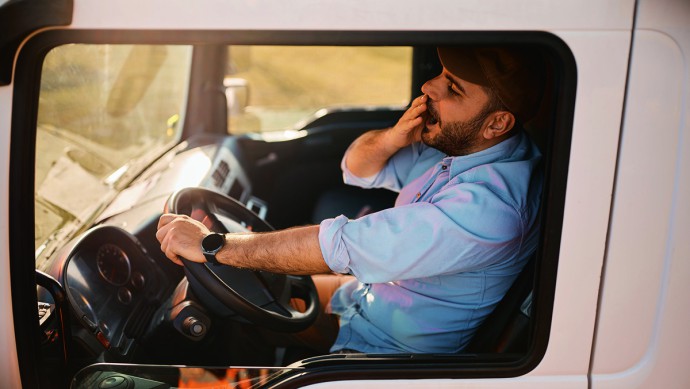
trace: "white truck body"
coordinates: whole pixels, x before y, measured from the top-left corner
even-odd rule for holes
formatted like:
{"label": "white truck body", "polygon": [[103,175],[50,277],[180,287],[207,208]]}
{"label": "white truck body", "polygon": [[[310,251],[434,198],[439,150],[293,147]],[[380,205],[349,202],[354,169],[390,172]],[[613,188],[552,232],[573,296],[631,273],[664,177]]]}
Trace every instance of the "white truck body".
{"label": "white truck body", "polygon": [[[543,31],[559,37],[572,52],[577,68],[577,84],[565,205],[552,316],[547,351],[536,367],[523,376],[502,378],[341,381],[318,383],[313,387],[398,387],[547,388],[690,387],[690,373],[686,366],[690,356],[690,311],[686,297],[690,295],[690,180],[690,3],[682,0],[542,1],[453,1],[405,2],[386,0],[374,2],[344,1],[194,1],[111,1],[75,0],[72,24],[54,29],[93,30],[179,30],[410,31]],[[10,153],[14,84],[0,86],[0,295],[5,312],[0,323],[0,387],[22,387],[16,348],[10,277],[10,191]]]}

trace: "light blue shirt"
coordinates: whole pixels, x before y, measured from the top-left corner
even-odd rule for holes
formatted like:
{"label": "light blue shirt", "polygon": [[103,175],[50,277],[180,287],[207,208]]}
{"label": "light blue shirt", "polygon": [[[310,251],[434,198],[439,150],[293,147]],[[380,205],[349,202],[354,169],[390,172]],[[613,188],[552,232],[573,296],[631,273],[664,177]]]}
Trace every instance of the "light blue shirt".
{"label": "light blue shirt", "polygon": [[340,316],[340,331],[331,351],[347,349],[370,353],[455,353],[466,347],[476,329],[505,294],[537,246],[538,237],[536,223],[542,180],[536,169],[541,156],[537,148],[523,132],[490,148],[467,156],[451,157],[422,144],[415,144],[395,154],[383,170],[374,176],[362,179],[355,176],[342,165],[346,183],[367,188],[380,187],[400,192],[394,207],[351,220],[342,215],[320,223],[319,241],[325,261],[334,272],[352,274],[359,280],[342,286],[331,299],[332,311]]}

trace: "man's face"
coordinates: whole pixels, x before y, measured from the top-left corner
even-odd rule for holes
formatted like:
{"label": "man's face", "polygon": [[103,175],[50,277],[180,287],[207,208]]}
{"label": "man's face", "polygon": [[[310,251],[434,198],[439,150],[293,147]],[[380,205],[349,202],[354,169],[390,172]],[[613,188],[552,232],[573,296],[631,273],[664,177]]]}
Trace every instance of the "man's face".
{"label": "man's face", "polygon": [[491,112],[487,112],[489,97],[481,86],[461,79],[453,75],[444,68],[440,75],[426,82],[422,87],[422,92],[428,96],[425,126],[422,132],[422,142],[451,156],[466,155],[481,150],[484,139],[481,131]]}

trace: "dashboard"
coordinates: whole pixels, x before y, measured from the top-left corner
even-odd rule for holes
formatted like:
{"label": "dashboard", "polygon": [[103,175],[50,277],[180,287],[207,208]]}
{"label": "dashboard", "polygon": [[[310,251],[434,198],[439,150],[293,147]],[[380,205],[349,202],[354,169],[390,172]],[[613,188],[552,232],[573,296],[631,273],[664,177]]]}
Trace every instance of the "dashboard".
{"label": "dashboard", "polygon": [[250,183],[233,150],[233,138],[218,136],[205,136],[191,139],[179,145],[152,164],[105,209],[96,225],[53,257],[50,273],[63,285],[78,328],[74,335],[80,343],[90,354],[98,355],[104,352],[121,359],[131,354],[137,343],[165,319],[172,296],[182,277],[182,271],[163,256],[155,234],[158,219],[170,194],[185,187],[204,187],[230,196],[261,215],[266,213],[265,202],[252,196]]}
{"label": "dashboard", "polygon": [[103,348],[126,354],[130,349],[134,340],[142,336],[151,322],[154,314],[166,297],[164,292],[170,288],[170,281],[133,235],[118,227],[103,226],[93,229],[84,235],[74,247],[66,266],[64,284],[71,307],[82,327],[90,331]]}

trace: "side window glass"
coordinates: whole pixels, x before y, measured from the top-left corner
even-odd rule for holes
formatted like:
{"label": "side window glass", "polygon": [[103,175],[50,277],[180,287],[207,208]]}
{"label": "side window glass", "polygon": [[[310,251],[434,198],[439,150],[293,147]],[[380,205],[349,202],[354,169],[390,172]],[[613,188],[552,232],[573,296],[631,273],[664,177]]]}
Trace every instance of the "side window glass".
{"label": "side window glass", "polygon": [[224,81],[228,103],[228,132],[234,134],[294,129],[296,125],[324,108],[403,106],[409,103],[411,90],[412,47],[363,47],[229,46],[228,51],[228,67]]}
{"label": "side window glass", "polygon": [[181,135],[180,114],[184,112],[191,62],[191,46],[102,45],[71,44],[55,48],[48,53],[43,64],[37,123],[35,190],[35,247],[38,267],[43,253],[55,234],[67,234],[84,224],[149,163],[178,141]]}

